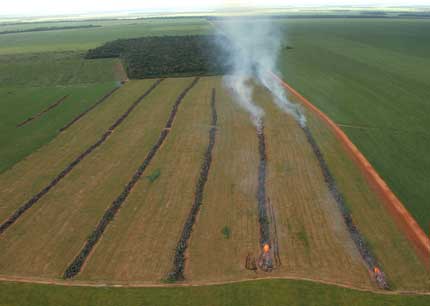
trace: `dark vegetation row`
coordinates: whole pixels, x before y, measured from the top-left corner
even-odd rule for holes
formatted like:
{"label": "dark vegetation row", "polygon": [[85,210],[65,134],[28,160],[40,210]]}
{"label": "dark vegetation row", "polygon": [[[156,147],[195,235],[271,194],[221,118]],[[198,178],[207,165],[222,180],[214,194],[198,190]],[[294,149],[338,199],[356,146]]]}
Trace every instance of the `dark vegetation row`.
{"label": "dark vegetation row", "polygon": [[223,74],[227,68],[225,61],[215,60],[219,58],[219,54],[218,49],[215,44],[215,39],[225,39],[222,37],[217,37],[210,35],[195,35],[193,36],[177,36],[147,37],[131,39],[121,39],[109,42],[100,47],[88,51],[86,55],[86,59],[109,58],[113,58],[120,57],[124,64],[128,77],[136,79],[144,78],[180,76],[201,75],[214,75]]}
{"label": "dark vegetation row", "polygon": [[69,95],[66,95],[59,99],[48,107],[35,115],[18,124],[17,127],[21,127],[34,120],[53,109],[62,103],[68,96]]}
{"label": "dark vegetation row", "polygon": [[13,34],[17,33],[34,32],[50,31],[61,30],[67,30],[78,29],[89,28],[93,28],[102,27],[99,25],[82,25],[78,26],[72,26],[52,27],[40,27],[27,29],[15,30],[0,31],[0,35],[5,34]]}
{"label": "dark vegetation row", "polygon": [[338,189],[334,178],[330,171],[322,153],[311,132],[308,127],[302,127],[308,142],[311,146],[314,153],[319,163],[324,179],[342,214],[343,218],[351,237],[355,244],[361,256],[368,268],[373,273],[377,285],[382,289],[389,289],[389,287],[384,274],[381,269],[379,264],[366,243],[363,237],[353,222],[352,217],[348,209],[344,198]]}
{"label": "dark vegetation row", "polygon": [[60,129],[60,132],[62,132],[69,128],[69,127],[75,123],[92,110],[99,105],[108,99],[113,93],[117,91],[120,87],[115,87],[115,88],[111,90],[102,97],[95,103],[92,105],[86,110],[81,113]]}
{"label": "dark vegetation row", "polygon": [[56,185],[69,173],[73,170],[75,166],[79,164],[83,159],[89,155],[98,147],[106,141],[114,130],[123,122],[134,109],[151,91],[155,89],[162,80],[158,80],[140,97],[118,118],[100,138],[97,142],[94,143],[90,146],[75,159],[65,168],[45,187],[41,191],[35,195],[21,206],[10,216],[0,225],[0,235],[6,230],[14,223],[29,209],[34,205]]}
{"label": "dark vegetation row", "polygon": [[265,139],[264,130],[264,126],[262,123],[257,129],[257,133],[259,149],[259,156],[258,179],[257,199],[258,203],[258,219],[260,227],[260,243],[262,247],[266,244],[270,244],[270,228],[268,216],[267,212],[266,191],[266,174],[267,160]]}
{"label": "dark vegetation row", "polygon": [[191,84],[185,88],[181,94],[177,98],[169,116],[168,120],[157,141],[150,150],[144,160],[125,187],[121,193],[112,203],[106,211],[93,231],[88,238],[84,246],[72,262],[67,268],[63,275],[64,278],[71,278],[77,275],[81,270],[83,265],[94,247],[100,239],[109,224],[112,220],[128,196],[132,189],[138,181],[168,135],[179,106],[185,96],[195,85],[199,79],[195,78]]}
{"label": "dark vegetation row", "polygon": [[270,200],[268,197],[267,202],[268,212],[270,216],[270,224],[268,225],[272,226],[272,234],[273,232],[271,239],[271,247],[273,251],[274,263],[276,267],[278,267],[282,265],[279,249],[279,242],[277,225],[276,214],[274,210],[273,205],[272,206]]}
{"label": "dark vegetation row", "polygon": [[215,89],[212,89],[211,104],[211,112],[212,116],[211,123],[211,127],[209,133],[209,141],[207,149],[204,155],[200,171],[200,175],[195,188],[194,201],[191,209],[185,223],[179,240],[176,247],[172,270],[167,277],[168,281],[179,281],[184,279],[185,257],[185,252],[188,246],[188,244],[196,218],[202,204],[203,198],[204,190],[208,177],[212,160],[212,152],[215,144],[217,119]]}

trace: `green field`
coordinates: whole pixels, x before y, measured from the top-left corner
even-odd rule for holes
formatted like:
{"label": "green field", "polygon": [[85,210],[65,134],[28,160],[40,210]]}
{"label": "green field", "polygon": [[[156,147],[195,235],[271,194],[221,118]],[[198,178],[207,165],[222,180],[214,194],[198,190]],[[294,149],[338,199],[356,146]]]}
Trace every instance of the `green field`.
{"label": "green field", "polygon": [[264,280],[223,285],[189,287],[153,288],[105,288],[71,287],[0,282],[0,306],[32,306],[36,305],[53,306],[85,305],[98,306],[129,306],[146,305],[157,306],[176,305],[199,306],[204,305],[219,306],[254,306],[276,306],[280,305],[297,306],[330,306],[334,305],[365,306],[373,305],[382,306],[426,306],[430,304],[430,296],[396,295],[390,295],[362,292],[330,285],[326,285],[305,281],[279,280]]}
{"label": "green field", "polygon": [[[0,148],[0,172],[2,172],[51,140],[58,134],[58,130],[80,113],[117,85],[115,67],[117,61],[109,59],[85,61],[80,53],[70,52],[63,53],[46,53],[19,55],[6,55],[0,56]],[[63,103],[36,119],[21,127],[16,127],[19,123],[36,114],[66,95],[68,96]]]}
{"label": "green field", "polygon": [[96,25],[100,25],[100,27],[85,29],[74,29],[43,32],[31,32],[0,35],[0,54],[11,54],[31,52],[59,51],[72,50],[87,50],[98,46],[106,42],[120,38],[132,38],[144,36],[181,35],[204,34],[211,30],[211,27],[206,20],[197,18],[185,19],[173,19],[133,20],[103,21],[99,21],[68,23],[41,23],[19,26],[0,26],[0,31],[24,29],[46,26],[56,26],[88,24]]}
{"label": "green field", "polygon": [[[160,285],[170,266],[175,244],[193,197],[194,185],[207,139],[211,87],[217,88],[219,118],[213,164],[203,206],[187,256],[186,281],[213,281],[251,278],[267,275],[241,270],[247,250],[241,242],[259,250],[254,202],[256,178],[248,172],[257,159],[257,140],[247,114],[235,104],[222,86],[219,77],[201,79],[180,107],[169,137],[90,257],[77,281],[127,284],[145,282]],[[293,47],[282,51],[280,65],[284,79],[338,123],[379,172],[424,229],[428,230],[429,219],[430,145],[430,19],[313,19],[276,20],[286,31],[284,44]],[[84,51],[115,39],[157,35],[208,34],[213,28],[204,18],[178,19],[118,20],[0,25],[0,31],[89,24],[102,26],[96,28],[5,34],[0,36],[0,215],[2,221],[49,182],[77,156],[97,140],[108,128],[155,80],[131,80],[100,106],[65,133],[58,130],[124,79],[118,71],[119,59],[83,60]],[[174,101],[191,79],[174,78],[164,80],[105,142],[0,238],[0,277],[16,276],[63,282],[60,277],[109,205],[115,199],[146,155],[162,129]],[[280,217],[279,229],[287,254],[283,268],[268,275],[310,278],[351,285],[357,288],[371,288],[368,272],[355,251],[347,248],[349,236],[343,235],[340,215],[324,197],[326,189],[323,178],[309,170],[316,161],[309,161],[300,144],[307,145],[296,123],[269,103],[267,92],[258,89],[255,100],[266,109],[267,142],[269,158],[268,192]],[[235,305],[391,305],[430,305],[430,296],[371,293],[300,280],[266,280],[209,286],[152,288],[98,288],[28,284],[0,281],[0,305]],[[366,182],[362,174],[324,124],[308,113],[308,123],[345,198],[354,220],[387,276],[392,290],[430,291],[430,278],[409,242]],[[57,107],[22,127],[16,125],[67,95],[67,99]],[[339,253],[352,257],[355,270],[336,257],[336,248],[321,237],[327,232],[339,246]],[[226,226],[232,230],[228,239],[220,232]],[[304,176],[305,184],[293,175]],[[304,252],[310,245],[314,254]]]}
{"label": "green field", "polygon": [[288,82],[339,124],[398,196],[423,228],[428,232],[430,216],[429,198],[430,164],[430,119],[430,57],[430,19],[361,20],[341,19],[307,19],[282,21],[287,33],[286,40],[293,49],[283,51],[281,60],[283,76]]}

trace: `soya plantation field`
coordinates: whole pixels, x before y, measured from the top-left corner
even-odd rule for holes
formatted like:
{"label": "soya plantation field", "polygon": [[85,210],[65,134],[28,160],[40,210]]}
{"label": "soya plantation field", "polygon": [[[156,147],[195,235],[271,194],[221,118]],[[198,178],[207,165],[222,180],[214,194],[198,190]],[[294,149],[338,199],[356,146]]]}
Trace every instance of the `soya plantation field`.
{"label": "soya plantation field", "polygon": [[[2,119],[0,194],[0,280],[0,292],[5,296],[0,305],[67,304],[66,295],[82,304],[133,305],[143,300],[152,305],[170,303],[227,305],[237,296],[235,305],[282,304],[288,298],[293,305],[301,302],[304,290],[315,295],[308,303],[366,305],[370,303],[397,305],[424,305],[430,302],[427,296],[396,295],[398,291],[425,292],[430,291],[430,279],[423,263],[407,238],[368,183],[362,172],[327,126],[311,112],[305,111],[308,121],[305,129],[273,104],[271,93],[259,86],[252,99],[265,111],[263,131],[258,130],[224,85],[221,76],[201,76],[128,80],[119,58],[84,60],[81,50],[80,43],[86,37],[67,38],[68,44],[49,38],[52,30],[29,37],[35,40],[13,54],[0,55]],[[146,28],[157,34],[173,24],[175,20],[129,23],[109,21],[100,28],[62,30],[66,33],[99,31],[100,43],[124,36],[124,26],[140,37]],[[310,52],[304,38],[312,31],[291,36],[293,49],[285,50],[285,59],[292,58],[292,64],[285,64],[285,77],[289,69],[299,69],[301,52]],[[207,31],[211,25],[204,20],[182,19],[183,31]],[[383,270],[392,295],[374,293],[382,291],[373,267]],[[359,231],[364,247],[357,247],[348,217]],[[102,285],[135,286],[155,286],[164,288],[87,288]],[[262,234],[270,237],[268,256],[263,250]],[[323,81],[308,88],[312,96],[324,87]],[[344,202],[336,197],[329,179],[334,180]],[[18,283],[23,282],[83,286],[66,287]],[[324,105],[335,113],[340,99]],[[291,23],[290,31],[302,32],[299,21]],[[297,82],[300,90],[308,87],[298,73]],[[359,137],[358,147],[366,147],[366,137]],[[7,34],[17,39],[30,33]],[[267,257],[273,260],[273,270],[268,268]],[[50,40],[43,53],[41,48],[45,39]],[[12,44],[3,53],[16,52]],[[383,172],[384,178],[394,172]]]}

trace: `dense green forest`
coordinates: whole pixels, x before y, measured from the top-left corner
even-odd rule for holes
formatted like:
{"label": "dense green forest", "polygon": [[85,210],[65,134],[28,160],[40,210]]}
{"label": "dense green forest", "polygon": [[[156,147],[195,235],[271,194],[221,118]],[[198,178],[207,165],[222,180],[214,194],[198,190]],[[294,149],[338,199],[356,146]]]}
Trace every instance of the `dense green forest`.
{"label": "dense green forest", "polygon": [[209,35],[195,35],[193,36],[176,36],[148,37],[132,39],[121,39],[109,42],[100,47],[89,50],[86,56],[87,59],[106,58],[120,57],[124,64],[129,78],[165,77],[193,75],[213,75],[222,74],[227,68],[226,64],[218,60],[218,50],[214,42],[216,37]]}

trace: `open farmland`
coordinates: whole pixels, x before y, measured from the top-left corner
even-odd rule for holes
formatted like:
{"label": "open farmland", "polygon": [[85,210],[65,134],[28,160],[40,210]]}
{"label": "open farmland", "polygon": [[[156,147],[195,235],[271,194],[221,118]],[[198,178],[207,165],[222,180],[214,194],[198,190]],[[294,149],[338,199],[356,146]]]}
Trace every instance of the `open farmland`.
{"label": "open farmland", "polygon": [[429,233],[430,209],[428,203],[430,192],[428,187],[430,168],[430,142],[429,129],[430,63],[430,19],[377,19],[371,20],[331,19],[279,20],[284,27],[288,38],[288,44],[294,48],[283,51],[281,60],[283,76],[294,87],[338,123],[376,169],[426,232]]}
{"label": "open farmland", "polygon": [[[9,45],[0,45],[0,297],[0,305],[167,305],[377,305],[429,305],[430,275],[417,252],[357,163],[326,123],[305,107],[306,127],[277,107],[268,88],[249,82],[254,88],[251,100],[265,112],[260,122],[242,107],[222,76],[211,70],[213,51],[198,42],[208,35],[188,36],[186,40],[180,35],[211,34],[211,24],[204,18],[101,20],[0,25],[0,31],[24,31],[0,35]],[[426,52],[428,43],[414,44],[416,39],[425,39],[429,21],[371,19],[364,28],[358,24],[364,20],[286,20],[279,17],[273,19],[287,30],[280,61],[286,79],[339,124],[375,166],[425,230],[429,217],[426,201],[428,180],[427,137],[428,84]],[[106,40],[172,33],[180,36],[132,39],[137,42],[131,49],[126,39],[112,42],[125,45],[115,58],[91,58],[80,50],[103,50]],[[24,32],[39,27],[77,27],[90,23],[96,27]],[[126,52],[134,51],[134,63],[127,65]],[[400,34],[411,46],[407,49],[397,42]],[[300,96],[286,92],[290,100],[300,104]],[[144,53],[140,52],[153,39],[156,43]],[[131,75],[129,69],[139,65],[139,74]],[[411,33],[404,32],[401,24],[410,26]]]}
{"label": "open farmland", "polygon": [[[4,171],[42,146],[46,144],[59,134],[59,130],[79,114],[87,110],[104,96],[119,85],[119,81],[125,78],[123,73],[118,70],[119,61],[108,59],[89,61],[84,61],[81,54],[72,52],[54,53],[0,56],[0,127],[1,131],[0,136],[0,172]],[[37,117],[22,126],[18,127],[19,124],[24,122],[33,117]],[[55,102],[65,97],[61,103],[55,106]]]}
{"label": "open farmland", "polygon": [[[62,169],[99,138],[104,140],[84,157],[55,185],[3,232],[0,247],[5,250],[0,256],[0,275],[38,279],[60,279],[65,271],[86,247],[82,244],[88,239],[89,247],[73,276],[79,282],[151,284],[163,281],[174,268],[175,248],[192,207],[210,129],[213,110],[217,112],[216,133],[206,187],[203,191],[202,204],[185,250],[185,281],[191,283],[214,282],[272,276],[308,278],[366,288],[374,288],[375,284],[349,235],[339,210],[322,177],[321,170],[303,131],[293,119],[275,107],[267,90],[259,89],[253,98],[266,110],[265,131],[267,162],[266,195],[270,210],[270,227],[276,226],[276,243],[280,259],[272,273],[248,271],[245,264],[248,255],[258,258],[261,252],[257,209],[258,171],[258,141],[256,129],[243,109],[236,105],[218,77],[203,77],[199,80],[192,78],[134,81],[128,82],[103,104],[28,158],[0,176],[3,182],[2,199],[9,199],[0,212],[3,220],[46,185]],[[429,289],[421,263],[415,256],[411,247],[393,223],[378,199],[367,186],[358,170],[346,161],[344,167],[334,167],[335,176],[346,180],[340,186],[359,224],[394,288],[405,289]],[[318,121],[311,120],[311,127],[318,141],[322,140],[332,166],[332,154],[347,155],[339,148],[327,145],[333,141],[323,127],[317,128]],[[374,218],[385,217],[378,227],[370,225],[359,205],[376,205]],[[92,240],[108,210],[119,198],[121,206],[96,238]],[[348,182],[353,182],[344,169],[355,174],[365,192],[357,198]],[[124,197],[122,190],[143,163],[142,172]],[[400,254],[395,260],[385,254],[387,249]],[[118,124],[111,124],[125,113],[129,114]],[[399,260],[405,260],[404,268],[398,269]],[[106,136],[102,136],[107,128],[113,131]],[[386,235],[383,242],[378,235]]]}
{"label": "open farmland", "polygon": [[[369,279],[360,257],[348,235],[339,212],[325,185],[317,163],[302,131],[294,120],[275,108],[268,93],[261,89],[255,97],[255,101],[260,101],[266,112],[265,129],[268,161],[267,180],[267,196],[276,213],[281,265],[274,270],[272,275],[294,275],[355,284],[361,286],[370,286]],[[247,115],[227,96],[220,97],[219,108],[219,137],[214,156],[214,167],[209,179],[207,196],[192,239],[189,254],[190,260],[188,274],[191,280],[231,280],[239,276],[251,278],[265,275],[245,270],[245,259],[249,253],[258,258],[259,254],[257,213],[255,199],[257,187],[258,144],[255,126],[247,119]],[[221,234],[224,225],[231,229],[231,237],[227,238]],[[343,274],[344,270],[355,271],[350,274]]]}
{"label": "open farmland", "polygon": [[[179,19],[162,19],[128,20],[88,21],[60,23],[37,23],[37,27],[42,26],[86,25],[90,24],[100,26],[95,28],[58,30],[42,32],[29,32],[0,35],[0,54],[11,54],[35,52],[82,50],[82,51],[94,48],[106,42],[120,38],[131,38],[145,36],[184,35],[203,34],[211,31],[211,26],[204,18],[181,18]],[[4,26],[0,25],[0,31],[5,30],[15,30],[32,28],[36,27],[35,24],[27,25],[22,25]]]}

